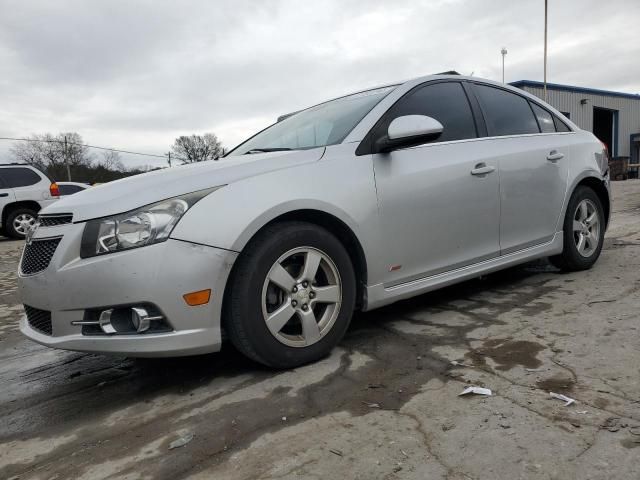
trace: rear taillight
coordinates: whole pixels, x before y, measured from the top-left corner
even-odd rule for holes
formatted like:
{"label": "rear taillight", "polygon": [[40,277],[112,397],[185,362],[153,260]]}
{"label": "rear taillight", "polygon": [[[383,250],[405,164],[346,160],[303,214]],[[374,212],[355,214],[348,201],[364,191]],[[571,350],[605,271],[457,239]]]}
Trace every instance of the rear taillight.
{"label": "rear taillight", "polygon": [[60,195],[59,187],[55,182],[50,185],[50,192],[51,196],[55,197],[59,197]]}

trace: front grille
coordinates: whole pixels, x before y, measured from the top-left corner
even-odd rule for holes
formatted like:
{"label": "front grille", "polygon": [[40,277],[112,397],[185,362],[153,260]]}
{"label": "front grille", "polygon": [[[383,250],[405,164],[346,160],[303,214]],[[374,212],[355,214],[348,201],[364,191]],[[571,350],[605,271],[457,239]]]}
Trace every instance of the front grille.
{"label": "front grille", "polygon": [[21,265],[21,272],[25,275],[33,275],[46,269],[50,262],[61,239],[62,238],[51,238],[53,239],[33,240],[30,244],[26,244],[23,254]]}
{"label": "front grille", "polygon": [[72,214],[58,214],[54,215],[43,215],[38,217],[38,220],[41,227],[46,227],[62,225],[71,223],[73,218]]}
{"label": "front grille", "polygon": [[48,335],[52,335],[52,331],[51,312],[37,309],[26,305],[24,305],[25,312],[27,317],[27,321],[30,326],[34,329],[44,334]]}

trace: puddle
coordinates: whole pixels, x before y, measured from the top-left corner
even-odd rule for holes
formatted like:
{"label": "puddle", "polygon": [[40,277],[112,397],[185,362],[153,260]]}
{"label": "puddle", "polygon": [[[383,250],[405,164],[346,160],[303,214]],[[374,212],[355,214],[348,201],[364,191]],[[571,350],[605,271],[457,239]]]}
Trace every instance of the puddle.
{"label": "puddle", "polygon": [[487,365],[486,359],[487,357],[497,364],[496,369],[504,371],[509,370],[518,365],[532,369],[540,367],[542,363],[537,357],[538,353],[546,348],[535,342],[519,340],[514,341],[509,338],[503,339],[494,339],[486,340],[481,347],[468,352],[465,357],[473,361],[477,365]]}
{"label": "puddle", "polygon": [[570,378],[565,377],[558,375],[536,382],[537,387],[548,392],[562,393],[566,393],[572,391],[575,384],[574,380]]}

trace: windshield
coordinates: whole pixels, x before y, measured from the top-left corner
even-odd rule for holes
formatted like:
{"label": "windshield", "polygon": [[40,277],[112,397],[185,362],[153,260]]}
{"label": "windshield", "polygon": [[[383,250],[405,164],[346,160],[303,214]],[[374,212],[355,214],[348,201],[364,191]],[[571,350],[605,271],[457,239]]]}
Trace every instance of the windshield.
{"label": "windshield", "polygon": [[229,155],[239,155],[269,151],[304,149],[319,147],[340,143],[370,110],[396,86],[390,86],[362,92],[332,100],[298,112],[288,116],[257,134],[234,149]]}

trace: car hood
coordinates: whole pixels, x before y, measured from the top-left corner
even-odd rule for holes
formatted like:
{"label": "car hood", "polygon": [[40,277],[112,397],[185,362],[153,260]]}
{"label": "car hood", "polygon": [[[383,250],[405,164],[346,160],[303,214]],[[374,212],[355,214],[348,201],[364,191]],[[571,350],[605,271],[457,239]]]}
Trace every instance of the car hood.
{"label": "car hood", "polygon": [[40,214],[72,213],[74,222],[118,214],[169,198],[217,186],[224,185],[246,178],[273,171],[319,160],[325,151],[324,147],[315,149],[264,153],[228,157],[215,161],[209,161],[169,168],[129,177],[91,188],[63,198],[42,210]]}

